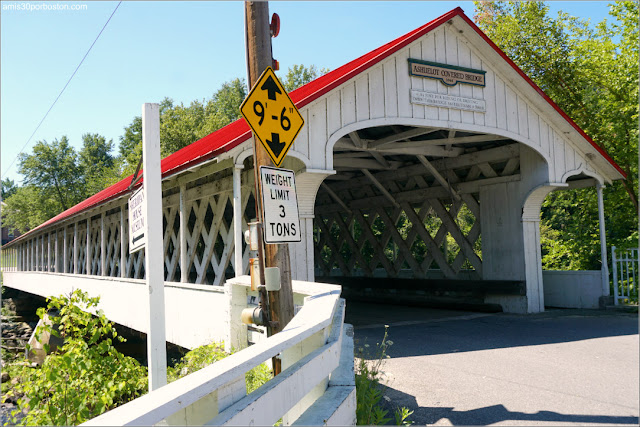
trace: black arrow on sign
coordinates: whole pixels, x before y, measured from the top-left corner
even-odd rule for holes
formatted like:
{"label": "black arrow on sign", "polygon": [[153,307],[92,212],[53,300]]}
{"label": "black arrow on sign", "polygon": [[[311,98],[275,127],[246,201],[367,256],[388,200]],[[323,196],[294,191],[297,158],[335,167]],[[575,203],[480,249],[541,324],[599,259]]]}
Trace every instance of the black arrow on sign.
{"label": "black arrow on sign", "polygon": [[275,81],[273,80],[272,76],[268,76],[267,80],[265,82],[261,87],[261,90],[266,90],[268,93],[268,99],[272,100],[276,100],[276,93],[282,94],[280,93],[282,93]]}
{"label": "black arrow on sign", "polygon": [[273,133],[272,131],[271,136],[271,140],[267,139],[266,141],[275,157],[277,158],[281,155],[280,154],[286,145],[285,142],[280,142],[280,137],[278,133]]}

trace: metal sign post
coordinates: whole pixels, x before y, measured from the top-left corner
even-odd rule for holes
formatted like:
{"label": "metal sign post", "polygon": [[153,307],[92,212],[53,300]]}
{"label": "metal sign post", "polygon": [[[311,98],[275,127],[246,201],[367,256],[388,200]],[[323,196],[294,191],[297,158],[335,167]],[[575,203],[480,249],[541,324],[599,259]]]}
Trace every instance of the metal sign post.
{"label": "metal sign post", "polygon": [[143,166],[144,195],[143,199],[145,218],[143,222],[144,235],[146,239],[145,268],[146,280],[149,292],[149,324],[147,338],[147,349],[149,390],[153,391],[167,384],[167,372],[165,318],[164,283],[163,234],[161,173],[159,104],[145,103],[142,110]]}

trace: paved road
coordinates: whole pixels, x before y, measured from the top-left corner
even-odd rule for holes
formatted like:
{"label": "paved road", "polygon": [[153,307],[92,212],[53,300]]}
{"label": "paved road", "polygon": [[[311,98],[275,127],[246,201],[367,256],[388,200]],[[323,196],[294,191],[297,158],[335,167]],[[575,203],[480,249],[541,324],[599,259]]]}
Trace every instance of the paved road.
{"label": "paved road", "polygon": [[390,401],[389,406],[406,406],[415,411],[411,418],[418,425],[638,425],[639,401],[639,350],[637,314],[592,310],[555,310],[533,315],[488,314],[439,310],[353,302],[347,304],[347,322],[354,324],[357,347],[365,342],[372,344],[380,341],[386,324],[390,324],[389,337],[393,342],[385,368],[389,383],[385,394]]}

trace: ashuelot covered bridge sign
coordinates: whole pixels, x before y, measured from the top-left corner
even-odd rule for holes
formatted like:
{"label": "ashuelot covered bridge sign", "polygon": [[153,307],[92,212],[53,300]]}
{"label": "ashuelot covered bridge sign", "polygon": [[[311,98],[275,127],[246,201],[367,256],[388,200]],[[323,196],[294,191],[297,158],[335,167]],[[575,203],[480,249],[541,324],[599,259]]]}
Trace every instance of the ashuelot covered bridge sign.
{"label": "ashuelot covered bridge sign", "polygon": [[[307,124],[298,136],[282,167],[295,170],[302,242],[290,244],[292,277],[299,280],[340,282],[370,289],[368,295],[390,295],[389,287],[404,292],[402,282],[411,283],[415,295],[435,282],[441,294],[474,286],[484,289],[484,302],[502,305],[504,311],[527,313],[544,311],[545,299],[600,297],[609,294],[605,260],[602,272],[585,272],[594,285],[586,289],[584,275],[559,278],[542,271],[539,226],[541,204],[550,191],[597,186],[602,219],[602,187],[625,176],[619,166],[597,145],[458,8],[310,82],[289,94]],[[242,118],[165,158],[162,162],[164,233],[164,266],[166,287],[180,287],[198,292],[221,287],[228,278],[247,273],[250,254],[241,234],[255,216],[251,130]],[[49,278],[59,275],[79,275],[88,280],[103,280],[102,294],[117,290],[121,305],[127,297],[119,285],[124,279],[144,279],[144,250],[129,255],[126,212],[131,178],[126,178],[16,239],[3,249],[13,251],[18,271],[5,274],[5,285],[41,295],[50,295]]]}

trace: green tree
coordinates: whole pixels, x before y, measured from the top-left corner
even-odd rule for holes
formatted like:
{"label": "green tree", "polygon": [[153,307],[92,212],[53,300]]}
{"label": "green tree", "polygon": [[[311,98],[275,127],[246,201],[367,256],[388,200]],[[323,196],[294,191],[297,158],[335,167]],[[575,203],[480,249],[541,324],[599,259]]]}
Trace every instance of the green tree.
{"label": "green tree", "polygon": [[34,228],[59,213],[59,204],[51,198],[47,197],[43,197],[41,191],[33,185],[28,185],[17,188],[16,193],[4,200],[5,205],[2,210],[2,224],[12,230],[17,230],[22,233]]}
{"label": "green tree", "polygon": [[72,146],[70,146],[67,137],[63,136],[60,140],[55,140],[50,144],[45,141],[38,141],[33,148],[33,154],[21,154],[19,158],[19,171],[24,177],[24,185],[34,185],[38,190],[42,199],[54,199],[58,206],[58,211],[63,211],[81,201],[84,195],[82,174],[77,162],[77,154]]}
{"label": "green tree", "polygon": [[[607,238],[609,244],[622,246],[637,245],[638,125],[638,2],[617,2],[610,5],[610,20],[605,20],[593,26],[588,22],[559,11],[557,17],[550,16],[548,6],[542,2],[476,2],[476,21],[480,28],[576,122],[600,147],[606,150],[628,175],[626,180],[617,181],[605,191]],[[542,211],[542,233],[544,266],[551,268],[599,268],[599,246],[596,191],[591,189],[552,192],[546,199]]]}
{"label": "green tree", "polygon": [[205,109],[206,122],[204,130],[206,132],[204,136],[227,125],[241,117],[239,109],[241,104],[244,100],[248,93],[245,79],[241,78],[237,78],[229,82],[224,83],[221,87],[206,104]]}
{"label": "green tree", "polygon": [[79,154],[78,165],[82,174],[84,182],[84,196],[88,197],[100,191],[119,180],[120,174],[117,161],[111,153],[114,144],[112,140],[106,141],[105,137],[98,134],[93,134],[87,133],[82,136],[83,142],[83,146]]}
{"label": "green tree", "polygon": [[10,178],[6,178],[1,181],[1,197],[3,201],[12,195],[15,194],[18,188],[13,180],[9,179]]}
{"label": "green tree", "polygon": [[299,65],[295,64],[289,68],[284,78],[283,83],[286,90],[290,92],[305,84],[310,82],[320,76],[329,72],[329,69],[325,68],[318,70],[316,66],[314,65],[307,67],[301,64]]}

